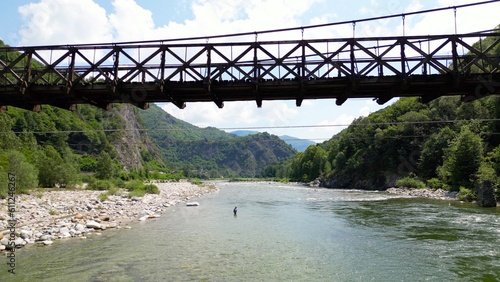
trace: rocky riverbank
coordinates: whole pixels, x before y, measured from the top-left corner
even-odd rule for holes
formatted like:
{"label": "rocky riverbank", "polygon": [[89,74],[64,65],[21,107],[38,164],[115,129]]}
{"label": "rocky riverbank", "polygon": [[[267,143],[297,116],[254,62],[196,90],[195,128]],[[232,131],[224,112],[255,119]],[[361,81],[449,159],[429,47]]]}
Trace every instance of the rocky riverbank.
{"label": "rocky riverbank", "polygon": [[441,189],[424,189],[404,188],[389,188],[386,190],[388,193],[414,197],[422,197],[435,199],[446,200],[458,200],[457,192],[451,192]]}
{"label": "rocky riverbank", "polygon": [[[72,191],[53,191],[35,192],[28,195],[16,195],[14,218],[16,220],[15,227],[15,244],[18,248],[30,244],[36,244],[51,245],[54,240],[75,237],[83,239],[93,236],[99,236],[103,230],[114,228],[130,228],[129,224],[135,221],[141,221],[159,217],[169,207],[217,190],[214,185],[196,185],[186,181],[179,182],[154,183],[160,189],[160,194],[147,194],[143,197],[128,197],[128,192],[121,190],[115,195],[108,196],[106,200],[101,200],[99,196],[103,191],[76,190]],[[12,219],[8,213],[7,200],[2,200],[0,206],[0,251],[7,249],[11,246],[11,232],[9,224]]]}

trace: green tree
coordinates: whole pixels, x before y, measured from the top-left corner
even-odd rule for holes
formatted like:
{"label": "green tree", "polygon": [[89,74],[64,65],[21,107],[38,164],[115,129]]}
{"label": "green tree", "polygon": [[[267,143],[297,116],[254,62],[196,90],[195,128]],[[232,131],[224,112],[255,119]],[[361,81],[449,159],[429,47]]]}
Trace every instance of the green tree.
{"label": "green tree", "polygon": [[60,166],[60,172],[58,180],[58,183],[63,186],[72,185],[70,184],[75,184],[78,178],[79,174],[79,170],[77,167],[78,165],[75,156],[69,147],[65,147],[62,152],[62,156],[63,162]]}
{"label": "green tree", "polygon": [[60,171],[64,163],[62,158],[55,148],[49,145],[44,148],[41,152],[38,157],[37,164],[39,172],[38,175],[40,186],[45,187],[53,187],[59,182],[60,178]]}
{"label": "green tree", "polygon": [[453,139],[456,135],[454,131],[448,127],[444,127],[439,133],[432,134],[425,142],[423,145],[420,157],[418,164],[418,170],[423,179],[428,179],[437,177],[437,168],[442,166],[443,162],[444,152],[448,148],[449,144]]}
{"label": "green tree", "polygon": [[7,152],[7,156],[9,161],[10,168],[9,171],[16,175],[16,188],[21,192],[26,192],[30,189],[36,188],[38,185],[38,179],[37,175],[38,173],[34,165],[26,161],[25,155],[18,151],[12,150]]}
{"label": "green tree", "polygon": [[115,170],[114,164],[109,154],[105,151],[101,151],[101,152],[98,157],[96,170],[95,177],[99,179],[110,179],[114,177],[116,171]]}
{"label": "green tree", "polygon": [[38,187],[37,171],[34,165],[28,162],[25,157],[21,152],[14,150],[10,150],[0,155],[0,198],[5,198],[7,195],[8,186],[8,182],[7,173],[13,173],[16,177],[16,193],[25,193],[34,188]]}
{"label": "green tree", "polygon": [[6,114],[4,113],[0,113],[0,132],[2,132],[2,134],[0,134],[0,149],[11,149],[15,148],[16,144],[18,144],[18,140],[14,133],[11,132],[12,128],[12,124],[13,122],[11,118]]}
{"label": "green tree", "polygon": [[481,163],[483,152],[483,147],[481,138],[472,132],[467,126],[463,126],[459,134],[452,142],[449,148],[445,151],[444,162],[440,171],[440,175],[442,179],[449,182],[453,190],[458,191],[461,186],[468,188],[469,187],[473,187],[475,178]]}

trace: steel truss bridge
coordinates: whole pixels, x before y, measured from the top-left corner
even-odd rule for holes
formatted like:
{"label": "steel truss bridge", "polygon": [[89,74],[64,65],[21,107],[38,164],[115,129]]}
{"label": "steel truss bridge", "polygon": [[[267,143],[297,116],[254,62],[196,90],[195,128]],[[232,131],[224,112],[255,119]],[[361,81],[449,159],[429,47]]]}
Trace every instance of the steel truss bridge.
{"label": "steel truss bridge", "polygon": [[382,104],[395,97],[420,97],[424,103],[444,95],[457,95],[468,101],[488,95],[500,93],[500,31],[491,31],[463,34],[417,36],[399,36],[375,38],[339,38],[273,41],[253,41],[246,42],[216,43],[205,42],[197,43],[153,42],[64,46],[10,47],[0,48],[0,107],[12,106],[37,111],[45,104],[72,110],[79,104],[90,104],[109,110],[113,103],[130,103],[144,109],[152,102],[170,102],[183,109],[188,102],[213,102],[220,108],[228,101],[255,101],[260,108],[264,100],[295,100],[298,107],[306,99],[336,99],[336,104],[341,105],[349,98],[371,98]]}

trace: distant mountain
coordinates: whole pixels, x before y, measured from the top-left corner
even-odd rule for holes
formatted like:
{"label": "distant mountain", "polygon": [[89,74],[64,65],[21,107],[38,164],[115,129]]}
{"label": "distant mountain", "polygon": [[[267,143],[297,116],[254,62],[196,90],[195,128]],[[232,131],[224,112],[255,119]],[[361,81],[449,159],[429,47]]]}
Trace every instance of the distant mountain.
{"label": "distant mountain", "polygon": [[264,168],[270,164],[285,160],[293,156],[297,153],[291,145],[287,144],[278,137],[267,133],[259,133],[246,136],[238,136],[212,127],[200,128],[172,116],[156,105],[151,105],[150,109],[140,112],[148,131],[149,137],[160,147],[166,163],[174,169],[183,170],[187,176],[200,177],[251,177],[260,176]]}
{"label": "distant mountain", "polygon": [[317,144],[316,143],[310,140],[302,139],[299,138],[286,135],[282,135],[284,136],[279,136],[280,138],[281,139],[288,144],[289,144],[298,151],[301,152],[305,151],[309,146],[313,145]]}
{"label": "distant mountain", "polygon": [[[290,145],[296,150],[299,152],[303,152],[304,151],[311,145],[315,145],[316,143],[310,140],[302,139],[296,137],[285,135],[281,136],[278,137],[286,143]],[[256,131],[238,130],[237,131],[233,131],[229,133],[239,136],[246,136],[260,133]]]}
{"label": "distant mountain", "polygon": [[242,130],[236,130],[238,131],[233,131],[229,133],[242,137],[240,136],[246,136],[254,134],[258,134],[260,132],[256,131]]}

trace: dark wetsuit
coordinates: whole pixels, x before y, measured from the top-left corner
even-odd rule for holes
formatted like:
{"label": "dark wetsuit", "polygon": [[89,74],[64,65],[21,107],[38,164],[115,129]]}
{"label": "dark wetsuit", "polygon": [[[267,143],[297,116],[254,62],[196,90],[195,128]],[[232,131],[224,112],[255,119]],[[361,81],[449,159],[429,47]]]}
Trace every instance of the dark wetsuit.
{"label": "dark wetsuit", "polygon": [[237,213],[237,208],[236,206],[233,210],[234,215],[238,214]]}

